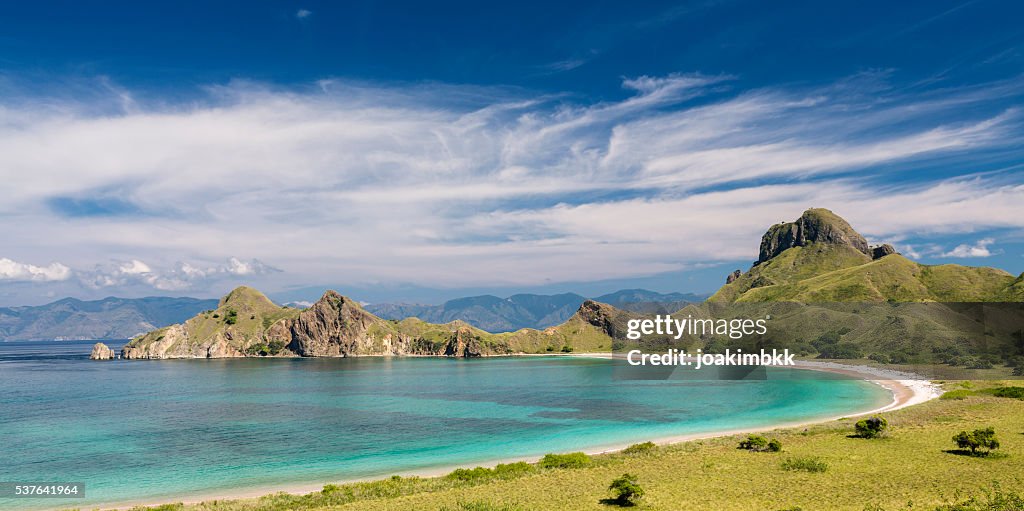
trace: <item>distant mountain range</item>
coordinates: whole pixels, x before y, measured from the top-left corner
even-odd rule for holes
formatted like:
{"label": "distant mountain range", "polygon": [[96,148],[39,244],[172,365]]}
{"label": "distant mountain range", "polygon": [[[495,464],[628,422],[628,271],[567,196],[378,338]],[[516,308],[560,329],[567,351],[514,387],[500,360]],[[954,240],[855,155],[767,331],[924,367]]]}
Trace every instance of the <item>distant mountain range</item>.
{"label": "distant mountain range", "polygon": [[[110,297],[101,300],[87,301],[68,298],[44,305],[0,308],[0,341],[29,340],[54,340],[126,339],[145,332],[182,322],[203,311],[218,308],[218,299],[153,297],[133,299]],[[439,305],[393,304],[374,304],[366,306],[367,310],[385,319],[403,319],[407,317],[417,317],[427,322],[444,323],[455,320],[461,320],[482,329],[497,332],[512,331],[524,328],[544,328],[560,324],[572,316],[587,298],[577,294],[567,293],[555,295],[520,294],[505,298],[487,295],[455,299]],[[604,295],[594,299],[627,310],[657,313],[673,312],[691,302],[700,301],[704,298],[693,294],[673,293],[666,294],[634,288]],[[311,304],[287,304],[300,309]]]}
{"label": "distant mountain range", "polygon": [[[489,332],[505,332],[528,328],[541,329],[561,324],[570,318],[588,298],[574,293],[552,295],[518,294],[503,298],[491,295],[486,295],[454,299],[438,305],[400,304],[389,303],[369,304],[364,307],[367,311],[383,319],[399,320],[410,317],[415,317],[430,323],[445,323],[456,320],[461,320]],[[687,293],[661,293],[640,289],[628,289],[591,298],[595,301],[633,312],[660,313],[675,312],[689,303],[702,301],[705,297]]]}
{"label": "distant mountain range", "polygon": [[154,329],[181,322],[204,310],[216,308],[219,300],[210,299],[155,297],[132,299],[110,297],[100,300],[88,301],[66,298],[46,305],[0,308],[0,340],[53,340],[125,339]]}

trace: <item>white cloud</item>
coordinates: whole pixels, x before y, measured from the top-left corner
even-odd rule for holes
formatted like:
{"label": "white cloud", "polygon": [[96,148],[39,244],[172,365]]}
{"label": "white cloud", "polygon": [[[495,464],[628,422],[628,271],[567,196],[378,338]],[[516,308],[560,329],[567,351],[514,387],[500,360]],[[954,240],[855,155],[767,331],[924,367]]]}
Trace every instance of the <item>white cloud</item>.
{"label": "white cloud", "polygon": [[216,280],[242,276],[251,277],[281,271],[257,260],[243,261],[232,256],[222,265],[203,267],[183,262],[179,262],[171,267],[161,270],[152,269],[149,265],[139,260],[100,266],[91,271],[78,272],[83,284],[94,289],[141,284],[162,291],[174,291],[189,290]]}
{"label": "white cloud", "polygon": [[941,257],[966,258],[977,258],[990,257],[994,253],[987,248],[996,241],[991,238],[986,238],[978,241],[973,245],[963,244],[957,246],[950,251],[941,254]]}
{"label": "white cloud", "polygon": [[310,17],[313,13],[312,11],[305,9],[299,9],[296,13],[296,15],[295,15],[297,19],[304,19]]}
{"label": "white cloud", "polygon": [[[82,280],[98,287],[138,285],[161,289],[195,289],[211,282],[274,275],[260,259],[286,270],[291,284],[402,282],[436,286],[527,284],[630,277],[756,255],[759,236],[770,223],[792,219],[809,206],[830,207],[873,239],[906,239],[908,235],[1024,228],[1024,188],[1018,172],[936,180],[930,164],[972,175],[981,156],[1020,147],[1022,117],[1006,104],[1024,93],[1021,83],[998,83],[911,96],[872,85],[871,94],[857,94],[857,82],[803,90],[779,87],[737,91],[730,77],[693,74],[626,79],[624,99],[591,103],[515,90],[434,84],[382,85],[326,80],[304,89],[281,90],[241,81],[208,89],[208,95],[185,105],[122,103],[127,92],[109,93],[109,109],[98,114],[102,100],[0,100],[0,182],[4,183],[5,242],[44,260],[58,254],[70,268],[89,268],[113,258],[121,262],[83,273]],[[112,197],[129,213],[78,217],[53,209],[52,199]],[[254,260],[233,259],[241,252]]]}
{"label": "white cloud", "polygon": [[58,262],[52,263],[46,266],[38,266],[30,264],[16,262],[8,258],[0,258],[0,281],[50,282],[67,280],[72,274],[70,268]]}

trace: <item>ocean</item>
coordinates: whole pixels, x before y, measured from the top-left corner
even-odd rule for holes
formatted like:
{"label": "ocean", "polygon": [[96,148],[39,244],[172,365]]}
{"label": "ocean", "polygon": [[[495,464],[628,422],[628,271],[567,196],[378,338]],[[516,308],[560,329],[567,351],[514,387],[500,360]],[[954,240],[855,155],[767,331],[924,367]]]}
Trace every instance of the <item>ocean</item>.
{"label": "ocean", "polygon": [[820,372],[771,367],[764,381],[616,381],[609,360],[572,357],[280,359],[129,361],[89,361],[90,342],[0,342],[0,482],[84,482],[85,499],[0,498],[0,509],[39,509],[130,502],[161,502],[246,489],[379,477],[445,467],[465,466],[698,433],[743,429],[836,416],[877,408],[891,401],[891,395],[876,384]]}

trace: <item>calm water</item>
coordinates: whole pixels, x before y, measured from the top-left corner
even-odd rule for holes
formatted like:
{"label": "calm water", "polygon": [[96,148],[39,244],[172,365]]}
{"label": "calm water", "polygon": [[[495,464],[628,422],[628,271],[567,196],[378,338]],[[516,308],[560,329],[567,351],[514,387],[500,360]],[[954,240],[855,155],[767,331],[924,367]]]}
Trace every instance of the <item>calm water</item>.
{"label": "calm water", "polygon": [[463,465],[691,433],[751,427],[865,411],[888,402],[892,397],[877,385],[808,371],[772,370],[768,381],[632,382],[613,381],[609,361],[550,357],[461,360],[412,358],[143,361],[87,361],[90,343],[0,343],[0,481],[85,481],[87,500],[0,499],[0,509],[26,509],[143,500],[163,500],[240,488],[363,478],[442,466]]}

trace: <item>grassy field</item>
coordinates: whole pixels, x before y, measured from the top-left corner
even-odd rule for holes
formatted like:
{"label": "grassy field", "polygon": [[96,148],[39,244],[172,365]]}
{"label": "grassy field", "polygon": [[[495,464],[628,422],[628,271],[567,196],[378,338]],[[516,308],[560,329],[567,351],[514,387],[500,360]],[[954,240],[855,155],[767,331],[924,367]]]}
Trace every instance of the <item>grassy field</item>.
{"label": "grassy field", "polygon": [[[208,502],[194,505],[170,505],[151,509],[201,511],[334,509],[339,510],[611,510],[619,507],[608,502],[610,481],[626,473],[634,475],[646,494],[633,509],[658,510],[817,510],[821,509],[868,510],[1024,510],[1024,490],[1024,400],[993,395],[998,382],[946,383],[945,388],[954,394],[921,405],[883,414],[890,426],[887,436],[877,439],[852,438],[855,419],[844,419],[805,428],[780,430],[764,435],[782,441],[782,452],[753,452],[736,449],[740,436],[704,440],[592,457],[589,462],[574,468],[543,468],[539,465],[511,464],[497,470],[471,469],[436,478],[393,478],[374,482],[332,486],[305,496],[278,494],[250,500]],[[959,431],[994,426],[1002,447],[986,458],[957,454],[951,438]],[[950,507],[974,497],[978,505]]]}

